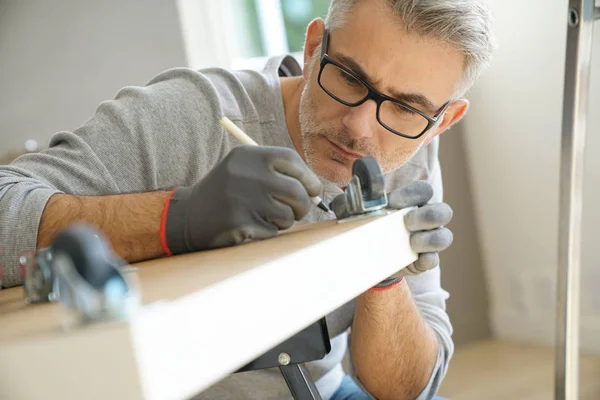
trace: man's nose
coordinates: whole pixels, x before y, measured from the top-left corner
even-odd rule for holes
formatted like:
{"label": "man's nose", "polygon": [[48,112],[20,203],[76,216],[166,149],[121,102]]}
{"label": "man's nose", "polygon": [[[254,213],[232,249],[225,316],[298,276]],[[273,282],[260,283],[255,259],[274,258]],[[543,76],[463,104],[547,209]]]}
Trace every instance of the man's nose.
{"label": "man's nose", "polygon": [[352,107],[348,107],[347,111],[342,120],[349,136],[354,139],[361,139],[373,137],[378,124],[376,114],[377,106],[375,102],[371,100],[369,100],[358,106]]}

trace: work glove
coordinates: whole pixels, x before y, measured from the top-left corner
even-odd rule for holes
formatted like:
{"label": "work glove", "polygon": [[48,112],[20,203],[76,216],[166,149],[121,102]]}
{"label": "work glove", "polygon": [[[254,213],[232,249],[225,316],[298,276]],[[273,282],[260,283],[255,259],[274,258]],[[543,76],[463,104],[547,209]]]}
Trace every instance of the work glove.
{"label": "work glove", "polygon": [[432,186],[426,181],[415,181],[388,194],[388,207],[394,209],[402,209],[412,207],[417,207],[406,214],[404,218],[405,225],[410,234],[410,241],[412,249],[418,254],[418,259],[412,264],[375,286],[375,288],[384,288],[394,284],[401,280],[403,276],[419,274],[434,268],[439,265],[439,257],[438,253],[446,249],[452,244],[453,238],[452,232],[444,226],[449,223],[453,214],[451,207],[445,203],[438,203],[428,204],[434,194]]}
{"label": "work glove", "polygon": [[234,245],[275,236],[280,229],[287,229],[306,215],[312,205],[310,197],[320,195],[322,184],[318,178],[295,151],[290,148],[263,146],[237,146],[199,182],[194,186],[175,189],[165,207],[166,223],[161,229],[161,238],[166,254],[178,254]]}

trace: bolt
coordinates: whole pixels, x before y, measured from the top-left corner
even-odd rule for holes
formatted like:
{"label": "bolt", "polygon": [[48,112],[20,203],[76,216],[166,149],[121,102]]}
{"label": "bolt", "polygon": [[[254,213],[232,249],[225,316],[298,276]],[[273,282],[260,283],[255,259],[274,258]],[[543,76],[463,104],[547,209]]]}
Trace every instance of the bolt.
{"label": "bolt", "polygon": [[283,352],[279,354],[278,358],[278,362],[282,365],[289,365],[291,361],[291,359],[290,355],[284,352]]}
{"label": "bolt", "polygon": [[569,11],[569,26],[573,28],[578,26],[579,24],[579,13],[577,9],[575,8],[571,8]]}

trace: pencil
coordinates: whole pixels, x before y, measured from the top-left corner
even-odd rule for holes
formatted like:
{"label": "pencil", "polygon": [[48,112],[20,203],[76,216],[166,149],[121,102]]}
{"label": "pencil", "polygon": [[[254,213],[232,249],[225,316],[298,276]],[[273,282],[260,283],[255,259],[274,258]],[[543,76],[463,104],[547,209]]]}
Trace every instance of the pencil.
{"label": "pencil", "polygon": [[[259,146],[258,144],[229,119],[227,117],[223,117],[220,121],[220,123],[228,132],[234,136],[241,142],[246,145]],[[328,213],[331,213],[331,210],[327,207],[319,196],[314,196],[316,197],[311,197],[311,202],[322,210]]]}

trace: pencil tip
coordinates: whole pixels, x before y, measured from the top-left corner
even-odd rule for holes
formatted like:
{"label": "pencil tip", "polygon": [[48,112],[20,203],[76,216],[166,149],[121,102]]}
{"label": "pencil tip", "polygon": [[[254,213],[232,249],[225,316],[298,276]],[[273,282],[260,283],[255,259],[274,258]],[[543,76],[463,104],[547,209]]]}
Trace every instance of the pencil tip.
{"label": "pencil tip", "polygon": [[332,211],[322,202],[321,201],[318,205],[319,208],[324,211],[328,213],[332,213]]}

